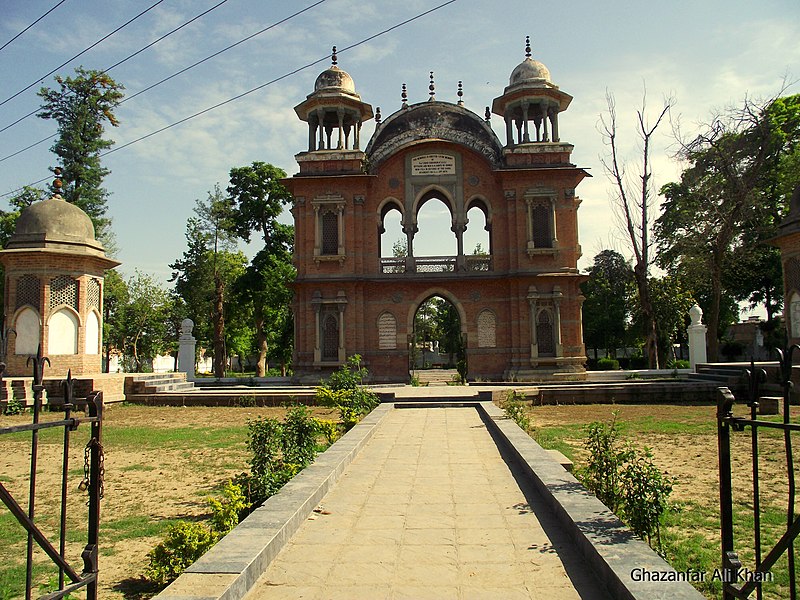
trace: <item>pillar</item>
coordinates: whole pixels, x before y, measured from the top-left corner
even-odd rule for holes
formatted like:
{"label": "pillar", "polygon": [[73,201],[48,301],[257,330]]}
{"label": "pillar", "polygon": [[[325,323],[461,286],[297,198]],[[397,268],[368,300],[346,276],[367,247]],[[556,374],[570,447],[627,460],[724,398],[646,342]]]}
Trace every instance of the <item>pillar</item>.
{"label": "pillar", "polygon": [[702,324],[702,309],[696,304],[690,308],[689,312],[691,323],[687,329],[689,348],[690,367],[692,371],[696,371],[696,365],[707,361],[706,344],[706,337],[707,327]]}
{"label": "pillar", "polygon": [[186,381],[195,381],[195,374],[196,340],[192,335],[194,324],[192,320],[187,318],[181,322],[181,333],[179,337],[178,371],[186,374]]}

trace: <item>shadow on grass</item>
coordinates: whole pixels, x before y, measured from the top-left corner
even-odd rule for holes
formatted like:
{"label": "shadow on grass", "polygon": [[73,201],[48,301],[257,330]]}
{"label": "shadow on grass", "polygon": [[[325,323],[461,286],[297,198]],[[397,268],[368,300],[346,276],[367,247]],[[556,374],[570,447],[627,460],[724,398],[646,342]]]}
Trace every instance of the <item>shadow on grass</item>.
{"label": "shadow on grass", "polygon": [[125,600],[146,600],[153,597],[163,590],[167,586],[154,583],[142,577],[124,579],[112,587],[113,590],[122,594]]}

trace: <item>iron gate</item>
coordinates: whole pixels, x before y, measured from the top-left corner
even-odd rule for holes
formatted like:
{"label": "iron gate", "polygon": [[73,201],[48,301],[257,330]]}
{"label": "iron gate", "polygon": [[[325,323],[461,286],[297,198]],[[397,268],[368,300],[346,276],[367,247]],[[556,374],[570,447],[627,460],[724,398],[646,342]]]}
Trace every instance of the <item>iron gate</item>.
{"label": "iron gate", "polygon": [[[63,419],[40,421],[44,388],[43,381],[44,364],[50,361],[40,353],[28,361],[33,364],[33,392],[32,423],[10,427],[0,428],[0,435],[31,431],[30,471],[27,512],[0,481],[0,498],[27,533],[25,599],[30,600],[32,594],[33,542],[39,546],[59,569],[58,590],[42,595],[39,600],[56,600],[85,587],[87,600],[97,600],[98,559],[98,543],[100,503],[103,493],[103,458],[101,441],[103,408],[102,392],[91,392],[86,400],[87,416],[73,417],[73,411],[76,407],[73,401],[73,380],[70,373],[62,385],[64,393]],[[63,443],[59,537],[57,550],[36,524],[37,466],[39,431],[52,428],[63,428]],[[65,559],[70,434],[84,423],[90,423],[90,438],[85,448],[84,477],[78,488],[88,493],[87,543],[82,553],[83,567],[81,574]]]}
{"label": "iron gate", "polygon": [[[800,424],[792,423],[790,409],[792,355],[800,346],[794,345],[784,352],[779,349],[780,382],[783,392],[781,400],[783,417],[780,422],[757,418],[761,384],[766,381],[766,371],[759,369],[752,363],[746,374],[748,385],[747,405],[750,410],[749,418],[733,416],[734,396],[727,387],[720,387],[717,410],[719,463],[721,539],[722,561],[721,577],[724,600],[748,599],[755,590],[757,599],[762,599],[762,583],[771,580],[771,569],[782,556],[787,552],[790,600],[797,600],[797,587],[794,548],[794,541],[800,532],[800,520],[795,509],[796,486],[792,440],[792,434],[800,431]],[[788,496],[786,514],[786,529],[772,548],[764,553],[761,520],[762,515],[759,473],[759,430],[763,428],[782,431],[787,477]],[[734,546],[734,526],[731,460],[731,430],[741,432],[748,426],[751,432],[753,537],[754,569],[743,565]]]}

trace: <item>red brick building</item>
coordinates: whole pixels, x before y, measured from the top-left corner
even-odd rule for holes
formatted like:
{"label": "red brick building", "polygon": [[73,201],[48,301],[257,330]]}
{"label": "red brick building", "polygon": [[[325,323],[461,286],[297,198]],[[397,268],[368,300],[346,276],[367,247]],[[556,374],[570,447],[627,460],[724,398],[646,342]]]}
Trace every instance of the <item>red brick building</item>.
{"label": "red brick building", "polygon": [[[546,66],[531,58],[529,45],[523,62],[514,69],[503,95],[493,100],[491,112],[504,119],[505,145],[491,129],[489,107],[482,117],[457,104],[436,100],[432,74],[429,101],[408,105],[404,90],[401,109],[384,119],[357,95],[352,78],[337,66],[334,51],[332,67],[318,76],[314,91],[294,110],[309,127],[308,150],[298,154],[299,173],[285,181],[294,196],[296,282],[294,286],[295,343],[294,370],[299,380],[316,381],[356,353],[362,355],[375,381],[408,381],[410,348],[415,312],[426,299],[437,295],[451,302],[458,312],[470,379],[495,380],[583,379],[585,351],[582,338],[579,257],[576,186],[588,173],[569,162],[573,146],[560,140],[559,115],[573,99],[552,82]],[[419,210],[430,200],[442,201],[450,212],[451,228],[440,233],[456,238],[457,255],[424,258],[413,255]],[[408,257],[382,257],[380,239],[388,216],[398,210],[407,241]],[[489,239],[488,255],[465,254],[463,237],[468,223],[467,212],[477,207],[483,214]],[[376,130],[363,151],[360,138],[361,123],[375,116]]]}

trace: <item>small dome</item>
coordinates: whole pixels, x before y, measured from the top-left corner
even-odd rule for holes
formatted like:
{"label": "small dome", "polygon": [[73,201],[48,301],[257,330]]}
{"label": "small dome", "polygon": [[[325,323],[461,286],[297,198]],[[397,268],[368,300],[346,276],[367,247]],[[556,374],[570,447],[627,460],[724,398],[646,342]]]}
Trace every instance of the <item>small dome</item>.
{"label": "small dome", "polygon": [[550,74],[549,70],[544,64],[529,57],[528,57],[514,69],[510,77],[509,86],[513,86],[524,83],[533,83],[545,81],[551,83]]}
{"label": "small dome", "polygon": [[46,200],[34,203],[23,211],[18,219],[13,237],[33,235],[40,236],[44,235],[45,239],[50,240],[80,241],[95,242],[95,233],[91,219],[83,210],[59,197],[53,197]]}
{"label": "small dome", "polygon": [[334,65],[322,72],[316,79],[314,88],[315,92],[329,89],[333,89],[350,93],[355,95],[355,86],[352,77],[346,72]]}

